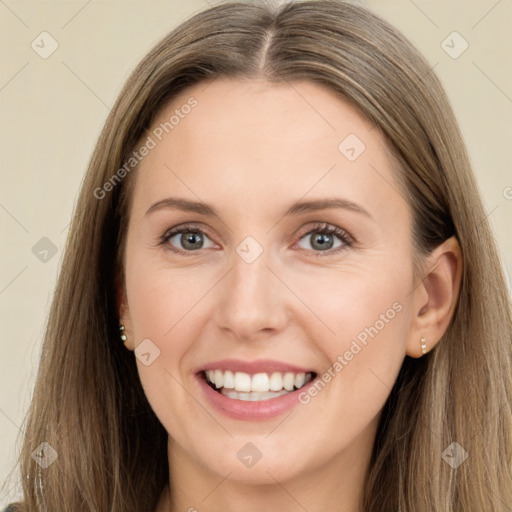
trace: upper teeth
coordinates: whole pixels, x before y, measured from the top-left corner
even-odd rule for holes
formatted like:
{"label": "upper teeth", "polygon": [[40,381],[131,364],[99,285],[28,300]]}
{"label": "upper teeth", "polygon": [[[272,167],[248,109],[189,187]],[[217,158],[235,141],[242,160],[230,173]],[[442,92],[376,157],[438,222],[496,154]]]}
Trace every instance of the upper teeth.
{"label": "upper teeth", "polygon": [[249,392],[254,391],[258,392],[279,391],[283,389],[293,391],[294,387],[299,389],[312,378],[311,373],[297,373],[289,372],[285,373],[275,372],[270,374],[264,373],[257,373],[253,375],[243,372],[222,371],[218,370],[208,370],[205,372],[208,381],[215,385],[216,388],[234,389],[240,392]]}

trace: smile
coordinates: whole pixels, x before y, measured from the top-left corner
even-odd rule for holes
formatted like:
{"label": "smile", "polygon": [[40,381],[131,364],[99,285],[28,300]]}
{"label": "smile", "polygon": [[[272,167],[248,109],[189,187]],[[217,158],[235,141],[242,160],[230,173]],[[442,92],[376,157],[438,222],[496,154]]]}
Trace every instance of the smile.
{"label": "smile", "polygon": [[211,388],[230,399],[245,401],[261,401],[273,399],[293,392],[300,389],[311,380],[315,377],[314,372],[301,372],[297,373],[291,372],[266,372],[256,373],[252,375],[241,371],[225,371],[218,369],[211,369],[203,372],[204,378]]}
{"label": "smile", "polygon": [[252,360],[231,358],[209,362],[194,369],[195,381],[207,405],[216,412],[236,420],[263,421],[278,417],[300,404],[299,395],[306,392],[308,388],[315,383],[318,375],[311,366],[301,366],[287,361],[274,359],[264,359]]}

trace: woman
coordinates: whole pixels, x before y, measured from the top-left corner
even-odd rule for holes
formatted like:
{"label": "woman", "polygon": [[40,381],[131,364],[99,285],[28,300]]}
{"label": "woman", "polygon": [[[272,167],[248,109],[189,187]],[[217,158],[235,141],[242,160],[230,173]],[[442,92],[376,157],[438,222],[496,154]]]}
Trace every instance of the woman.
{"label": "woman", "polygon": [[53,303],[20,460],[24,499],[16,510],[131,511],[309,510],[336,511],[506,511],[512,506],[511,310],[500,262],[459,130],[442,87],[423,57],[393,27],[363,8],[341,2],[324,0],[286,4],[280,7],[230,3],[208,9],[179,26],[145,57],[126,83],[102,131],[81,190]]}

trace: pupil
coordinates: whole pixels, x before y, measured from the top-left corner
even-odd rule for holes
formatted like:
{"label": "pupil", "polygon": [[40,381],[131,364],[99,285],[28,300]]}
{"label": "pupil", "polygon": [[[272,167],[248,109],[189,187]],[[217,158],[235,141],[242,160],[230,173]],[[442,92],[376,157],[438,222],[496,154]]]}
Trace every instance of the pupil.
{"label": "pupil", "polygon": [[[318,248],[323,249],[325,249],[327,244],[328,245],[332,245],[332,238],[330,235],[326,234],[318,234],[316,235],[312,235],[313,239],[313,243],[312,244],[313,248],[318,249]],[[315,243],[319,243],[319,247],[315,247]]]}
{"label": "pupil", "polygon": [[[192,233],[188,234],[183,234],[181,238],[182,238],[182,244],[184,248],[189,249],[194,249],[201,248],[202,246],[202,242],[200,238],[197,238],[201,236],[200,235],[199,233]],[[194,243],[199,241],[200,243],[198,248],[198,246],[194,246]]]}

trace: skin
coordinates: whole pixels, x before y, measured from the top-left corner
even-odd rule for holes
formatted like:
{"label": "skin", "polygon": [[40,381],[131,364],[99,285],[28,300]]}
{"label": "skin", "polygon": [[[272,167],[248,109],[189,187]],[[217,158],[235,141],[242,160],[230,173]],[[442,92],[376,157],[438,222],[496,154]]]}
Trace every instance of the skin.
{"label": "skin", "polygon": [[[413,274],[412,216],[396,182],[382,134],[345,101],[320,86],[307,81],[273,85],[263,80],[241,81],[218,79],[209,84],[202,83],[185,90],[159,113],[155,126],[164,121],[192,95],[199,103],[143,160],[138,170],[132,199],[125,257],[125,281],[118,291],[119,314],[128,336],[127,347],[131,350],[148,337],[161,351],[149,367],[137,360],[140,377],[149,402],[169,434],[170,486],[163,491],[157,511],[317,511],[360,512],[362,489],[381,410],[396,379],[405,356],[422,357],[420,339],[424,335],[431,350],[444,333],[453,314],[460,284],[461,260],[458,244],[453,237],[437,248],[424,261],[425,272],[420,276]],[[313,368],[321,375],[348,350],[358,334],[374,324],[397,302],[401,308],[307,405],[297,404],[289,414],[258,422],[231,419],[219,413],[204,400],[193,373],[199,365],[231,356],[248,360],[271,358]],[[368,214],[346,209],[332,208],[282,217],[282,212],[297,201],[340,197],[364,207]],[[170,251],[171,246],[186,252],[179,235],[159,246],[160,239],[170,228],[192,222],[205,232],[203,247],[181,255]],[[170,196],[207,203],[216,210],[218,217],[163,208],[145,214],[154,203]],[[351,247],[333,235],[332,244],[319,249],[314,241],[322,231],[314,223],[326,223],[347,231],[357,241]],[[354,162],[349,161],[337,148],[348,134],[355,134],[367,147]],[[249,265],[235,250],[250,235],[263,247],[263,253]],[[236,453],[249,441],[261,451],[262,459],[251,468],[244,467]]]}

